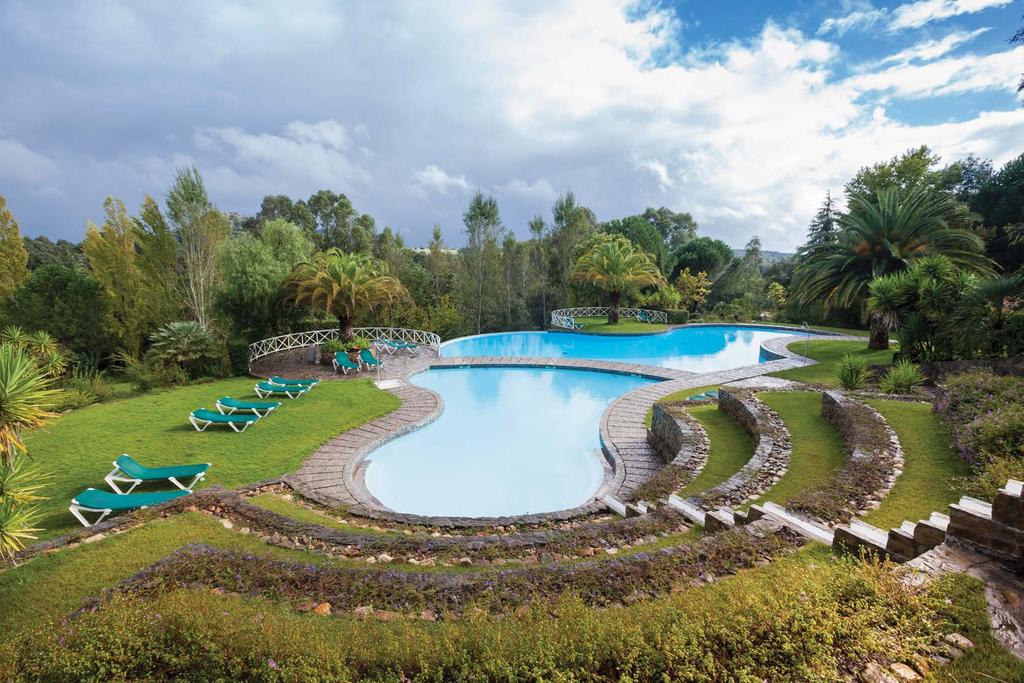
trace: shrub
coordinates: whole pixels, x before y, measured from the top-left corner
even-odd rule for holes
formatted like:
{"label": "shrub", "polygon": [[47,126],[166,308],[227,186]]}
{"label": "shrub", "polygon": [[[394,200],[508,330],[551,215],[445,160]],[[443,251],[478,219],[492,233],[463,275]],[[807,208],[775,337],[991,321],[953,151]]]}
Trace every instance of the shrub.
{"label": "shrub", "polygon": [[180,367],[189,378],[218,373],[225,359],[224,344],[210,331],[193,321],[170,322],[151,336],[152,347],[146,356],[152,354],[164,365]]}
{"label": "shrub", "polygon": [[370,339],[360,336],[355,336],[352,341],[347,344],[347,348],[366,349],[370,348],[372,343]]}
{"label": "shrub", "polygon": [[228,358],[232,374],[237,376],[249,374],[249,343],[243,338],[235,337],[230,339],[226,342],[226,346]]}
{"label": "shrub", "polygon": [[320,351],[323,356],[334,356],[335,353],[346,351],[346,345],[339,340],[335,339],[329,339],[320,344]]}
{"label": "shrub", "polygon": [[970,474],[956,478],[953,482],[953,488],[967,495],[984,500],[992,500],[998,490],[1004,486],[1009,479],[1024,480],[1024,458],[1016,457],[998,456],[979,464]]}
{"label": "shrub", "polygon": [[891,394],[908,394],[917,386],[923,383],[925,379],[918,366],[908,360],[900,360],[895,363],[880,383],[880,387],[883,392]]}
{"label": "shrub", "polygon": [[977,416],[971,421],[962,425],[957,437],[962,445],[979,460],[1010,457],[1024,458],[1024,403],[1010,403],[999,406]]}
{"label": "shrub", "polygon": [[112,388],[103,374],[94,368],[83,366],[76,366],[66,383],[66,388],[69,392],[78,394],[80,398],[92,398],[85,405],[94,402],[103,402],[110,399],[113,392]]}
{"label": "shrub", "polygon": [[851,390],[856,390],[862,388],[867,378],[868,370],[867,360],[863,357],[852,354],[845,354],[840,360],[836,372],[836,376],[840,384],[844,389]]}
{"label": "shrub", "polygon": [[396,681],[403,680],[595,680],[659,681],[664,680],[842,680],[870,660],[907,661],[936,638],[951,608],[944,599],[950,593],[945,582],[933,588],[907,587],[893,565],[840,560],[770,568],[720,584],[680,592],[664,600],[608,610],[592,610],[572,599],[496,619],[482,616],[428,623],[409,618],[390,621],[318,618],[291,613],[266,601],[182,590],[151,601],[121,596],[98,610],[59,625],[48,625],[20,635],[0,653],[0,678],[7,680],[240,680],[265,681],[348,680]]}
{"label": "shrub", "polygon": [[690,314],[688,310],[672,309],[668,309],[666,312],[669,324],[685,324],[689,322]]}
{"label": "shrub", "polygon": [[978,415],[1001,405],[1024,402],[1024,379],[1012,376],[1000,376],[988,371],[970,371],[948,378],[935,406],[947,422],[958,424],[972,420]]}
{"label": "shrub", "polygon": [[150,352],[142,360],[120,357],[124,365],[124,374],[138,392],[147,392],[158,387],[163,387],[184,384],[188,382],[189,378],[184,369],[177,365],[167,365],[161,362],[159,358]]}

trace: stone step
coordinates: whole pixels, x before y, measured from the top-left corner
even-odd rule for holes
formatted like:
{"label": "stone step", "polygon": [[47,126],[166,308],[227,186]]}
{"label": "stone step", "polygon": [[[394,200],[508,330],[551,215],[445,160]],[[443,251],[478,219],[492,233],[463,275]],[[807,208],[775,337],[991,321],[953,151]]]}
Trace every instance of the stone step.
{"label": "stone step", "polygon": [[731,528],[736,527],[736,520],[732,511],[727,508],[723,508],[705,513],[705,530],[711,533]]}
{"label": "stone step", "polygon": [[849,528],[854,535],[884,550],[887,544],[888,533],[882,529],[858,519],[852,519]]}
{"label": "stone step", "polygon": [[794,531],[810,539],[829,545],[833,543],[834,537],[831,531],[809,521],[799,518],[780,505],[767,501],[763,506],[756,506],[766,514],[785,524]]}
{"label": "stone step", "polygon": [[967,496],[962,496],[958,504],[955,504],[950,507],[955,506],[969,514],[991,520],[992,516],[992,505],[984,501]]}
{"label": "stone step", "polygon": [[945,531],[948,527],[950,520],[949,516],[943,513],[937,512],[932,512],[927,522],[930,525]]}
{"label": "stone step", "polygon": [[1024,491],[1024,482],[1011,479],[1007,481],[1006,486],[1001,490],[1009,495],[1020,497]]}
{"label": "stone step", "polygon": [[617,514],[624,517],[629,516],[629,511],[624,501],[610,494],[604,496],[601,500],[607,507]]}
{"label": "stone step", "polygon": [[667,500],[668,505],[682,513],[685,518],[702,526],[705,524],[706,515],[699,507],[671,493]]}

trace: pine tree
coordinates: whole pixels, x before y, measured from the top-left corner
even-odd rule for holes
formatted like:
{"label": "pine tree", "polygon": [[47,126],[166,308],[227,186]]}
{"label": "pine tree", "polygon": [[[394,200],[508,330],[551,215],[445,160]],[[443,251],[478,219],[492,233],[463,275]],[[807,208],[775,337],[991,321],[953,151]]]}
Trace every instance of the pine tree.
{"label": "pine tree", "polygon": [[824,244],[835,242],[839,234],[836,214],[830,192],[827,192],[825,201],[810,223],[807,242],[804,246],[803,250]]}
{"label": "pine tree", "polygon": [[13,293],[19,284],[28,277],[29,271],[27,267],[29,256],[20,234],[19,225],[7,207],[5,198],[0,195],[0,301],[6,301]]}

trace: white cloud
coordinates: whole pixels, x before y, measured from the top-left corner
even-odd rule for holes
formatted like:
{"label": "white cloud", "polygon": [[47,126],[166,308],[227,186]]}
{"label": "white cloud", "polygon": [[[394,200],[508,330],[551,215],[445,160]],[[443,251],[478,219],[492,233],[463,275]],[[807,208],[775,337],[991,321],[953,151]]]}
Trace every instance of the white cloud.
{"label": "white cloud", "polygon": [[989,8],[1000,7],[1010,4],[1014,0],[919,0],[919,1],[901,5],[895,8],[890,26],[890,30],[899,30],[911,28],[917,28],[933,21],[966,14],[972,14]]}
{"label": "white cloud", "polygon": [[540,178],[531,183],[518,178],[514,178],[507,183],[495,187],[496,192],[502,195],[517,197],[532,201],[551,201],[557,197],[557,193],[553,186],[545,178]]}
{"label": "white cloud", "polygon": [[470,189],[470,184],[465,175],[451,176],[437,165],[431,164],[412,173],[412,181],[425,188],[429,188],[441,194],[447,194],[450,188],[464,193]]}
{"label": "white cloud", "polygon": [[964,44],[969,43],[975,38],[991,30],[988,26],[969,32],[955,31],[946,35],[939,39],[922,41],[906,49],[879,60],[878,64],[884,65],[893,63],[904,64],[916,61],[929,61],[940,58]]}
{"label": "white cloud", "polygon": [[0,177],[34,183],[51,183],[57,178],[57,166],[52,160],[11,138],[0,138]]}
{"label": "white cloud", "polygon": [[[144,192],[162,196],[177,165],[196,162],[206,176],[214,201],[226,209],[253,213],[265,193],[304,197],[323,187],[348,194],[357,208],[410,235],[409,244],[425,244],[436,221],[453,237],[470,190],[484,186],[499,195],[504,223],[524,236],[528,217],[547,212],[556,194],[571,189],[604,220],[662,205],[693,212],[703,232],[738,246],[757,233],[768,248],[791,249],[803,239],[805,227],[828,188],[836,192],[857,168],[927,143],[949,161],[972,152],[1003,162],[1022,151],[1024,108],[981,113],[951,105],[927,114],[933,123],[912,125],[893,118],[901,101],[974,91],[1012,92],[1024,55],[1007,47],[987,55],[958,52],[976,33],[951,32],[862,65],[851,64],[838,39],[841,23],[816,36],[767,21],[755,35],[706,45],[684,44],[675,14],[660,4],[627,5],[621,0],[564,0],[535,4],[483,0],[449,5],[408,2],[305,5],[294,19],[275,6],[262,16],[245,3],[220,2],[215,12],[198,0],[183,0],[173,12],[140,4],[114,4],[109,25],[94,17],[94,4],[55,9],[46,3],[0,6],[0,73],[0,88],[26,94],[5,104],[3,134],[25,141],[44,139],[51,163],[13,164],[0,153],[0,174],[20,174],[10,187],[29,196],[38,182],[51,182],[69,194],[66,203],[37,203],[31,222],[78,239],[86,216],[95,218],[106,193],[121,196],[133,207]],[[45,77],[21,76],[32,88],[21,87],[15,76],[29,58],[54,66]],[[883,12],[879,27],[896,15],[856,3],[845,14]],[[25,42],[3,41],[8,24],[24,30]],[[118,42],[125,27],[136,29],[127,47]],[[24,60],[5,60],[11,49],[26,52]],[[229,28],[236,15],[247,37]]]}
{"label": "white cloud", "polygon": [[840,36],[853,28],[863,29],[882,24],[891,32],[919,28],[931,22],[963,15],[976,13],[986,9],[1001,7],[1010,4],[1014,0],[918,0],[899,5],[893,8],[874,8],[869,5],[864,8],[849,12],[844,15],[825,19],[819,27],[818,34],[825,34],[833,31]]}

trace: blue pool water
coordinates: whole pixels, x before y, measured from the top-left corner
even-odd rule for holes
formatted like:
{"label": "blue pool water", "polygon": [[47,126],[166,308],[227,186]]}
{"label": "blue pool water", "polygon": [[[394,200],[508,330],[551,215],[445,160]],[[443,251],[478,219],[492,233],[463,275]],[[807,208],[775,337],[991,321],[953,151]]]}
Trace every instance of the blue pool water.
{"label": "blue pool water", "polygon": [[461,338],[441,345],[441,357],[483,356],[519,356],[583,358],[645,364],[694,372],[709,372],[756,364],[760,359],[760,346],[768,338],[780,336],[800,337],[799,333],[784,332],[780,330],[738,326],[680,327],[667,333],[637,336],[579,334],[560,332],[516,332],[492,334]]}
{"label": "blue pool water", "polygon": [[547,512],[571,508],[588,500],[600,487],[604,472],[593,451],[600,448],[599,425],[604,408],[618,396],[651,381],[627,375],[587,371],[517,368],[431,369],[414,376],[411,382],[438,392],[444,400],[444,410],[435,422],[382,446],[367,457],[369,464],[365,474],[366,487],[383,504],[396,511],[425,515],[462,516],[500,516]]}

